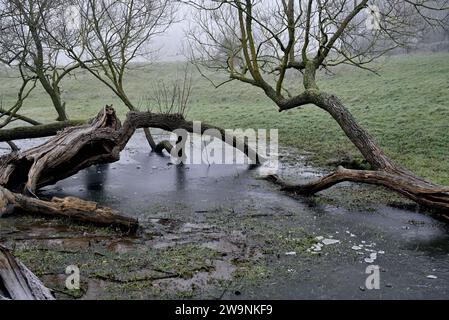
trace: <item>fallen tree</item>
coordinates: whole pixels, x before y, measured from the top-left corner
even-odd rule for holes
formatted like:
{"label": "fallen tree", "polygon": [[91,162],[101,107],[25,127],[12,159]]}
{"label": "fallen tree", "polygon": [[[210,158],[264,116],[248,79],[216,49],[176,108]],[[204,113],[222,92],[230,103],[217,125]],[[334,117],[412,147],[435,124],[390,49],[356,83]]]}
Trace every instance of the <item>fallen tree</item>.
{"label": "fallen tree", "polygon": [[449,187],[435,185],[414,176],[405,171],[401,172],[390,172],[387,170],[380,170],[376,171],[370,170],[358,170],[346,169],[340,166],[336,171],[308,184],[300,185],[290,184],[284,181],[279,177],[275,175],[268,176],[267,179],[281,186],[283,191],[290,192],[301,195],[310,196],[342,182],[356,182],[386,187],[426,207],[441,210],[435,213],[436,216],[449,223],[449,203],[447,199],[449,191]]}
{"label": "fallen tree", "polygon": [[39,279],[22,263],[14,258],[14,256],[4,247],[0,245],[0,300],[55,300],[49,289],[45,287]]}
{"label": "fallen tree", "polygon": [[54,198],[50,201],[46,201],[33,198],[20,194],[14,193],[0,186],[0,216],[21,213],[36,215],[42,215],[57,218],[67,218],[74,221],[94,224],[99,226],[119,228],[121,230],[128,233],[136,233],[138,226],[138,222],[136,219],[120,215],[117,211],[106,207],[100,207],[97,203],[83,200],[74,197],[58,198]]}
{"label": "fallen tree", "polygon": [[[314,88],[305,92],[301,105],[312,103],[326,111],[333,117],[371,166],[372,170],[353,170],[340,167],[333,173],[306,185],[291,185],[276,177],[271,177],[276,183],[282,186],[284,190],[304,195],[312,195],[345,181],[350,182],[363,183],[382,186],[392,190],[428,208],[436,209],[435,215],[449,222],[449,187],[438,185],[416,175],[393,162],[382,150],[368,133],[357,122],[336,96],[325,93]],[[298,103],[290,105],[281,105],[280,112],[297,107]]]}
{"label": "fallen tree", "polygon": [[[158,114],[147,112],[130,112],[122,125],[115,112],[111,106],[105,106],[89,124],[66,128],[48,141],[36,147],[26,151],[13,153],[0,157],[0,216],[5,213],[24,212],[35,214],[42,214],[57,217],[66,217],[76,221],[88,222],[104,226],[115,226],[130,232],[136,231],[138,224],[136,220],[122,216],[112,209],[99,207],[96,203],[74,198],[59,199],[55,198],[50,201],[39,200],[28,196],[36,197],[37,190],[45,186],[50,185],[75,174],[81,170],[96,164],[112,163],[119,160],[121,152],[137,129],[151,127],[171,131],[183,129],[189,132],[195,132],[194,122],[186,121],[181,115],[173,114]],[[247,155],[254,157],[254,161],[259,162],[262,158],[245,143],[240,143],[236,137],[229,138],[223,129],[208,125],[201,125],[201,133],[214,129],[217,137],[239,149]],[[167,141],[162,141],[156,149],[171,151],[174,147]]]}
{"label": "fallen tree", "polygon": [[[189,132],[195,132],[195,127],[193,122],[185,120],[183,116],[175,114],[159,114],[148,112],[129,112],[122,126],[113,108],[108,106],[101,110],[95,119],[89,124],[65,129],[43,144],[29,150],[11,154],[0,157],[0,185],[14,192],[35,194],[37,189],[50,185],[75,174],[81,170],[96,164],[111,163],[120,160],[120,153],[125,147],[131,137],[138,128],[157,128],[169,131],[174,131],[181,128]],[[245,143],[240,143],[236,136],[226,139],[225,130],[211,125],[201,124],[201,134],[212,129],[217,132],[216,137],[234,146],[258,163],[263,159]]]}
{"label": "fallen tree", "polygon": [[[415,175],[392,161],[337,97],[320,89],[317,79],[318,70],[329,70],[338,65],[345,64],[372,71],[372,61],[400,45],[407,46],[414,41],[415,30],[419,30],[423,23],[442,27],[445,21],[434,13],[448,13],[448,0],[428,1],[351,1],[347,0],[323,2],[312,1],[276,0],[275,5],[254,0],[218,2],[209,0],[184,1],[197,9],[197,24],[189,34],[192,55],[191,59],[203,75],[213,82],[201,69],[220,70],[229,74],[229,79],[214,85],[218,88],[230,81],[235,80],[259,88],[282,112],[313,105],[329,114],[370,165],[371,171],[360,171],[341,168],[334,173],[307,185],[291,186],[276,177],[270,177],[287,190],[306,195],[311,195],[344,181],[380,185],[399,193],[427,207],[434,209],[437,216],[445,218],[449,207],[449,188],[440,186]],[[369,19],[375,10],[377,15],[375,29],[361,21],[373,22]]]}

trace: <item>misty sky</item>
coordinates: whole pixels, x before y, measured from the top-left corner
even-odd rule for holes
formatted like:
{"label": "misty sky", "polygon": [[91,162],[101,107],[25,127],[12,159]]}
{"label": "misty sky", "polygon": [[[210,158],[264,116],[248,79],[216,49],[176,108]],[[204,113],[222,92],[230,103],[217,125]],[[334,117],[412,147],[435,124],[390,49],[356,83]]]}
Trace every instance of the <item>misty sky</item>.
{"label": "misty sky", "polygon": [[153,40],[154,45],[161,48],[159,53],[157,56],[157,61],[174,61],[185,60],[185,57],[183,55],[183,43],[185,43],[185,31],[188,27],[189,23],[184,20],[183,21],[173,24],[165,34]]}
{"label": "misty sky", "polygon": [[186,60],[183,54],[183,44],[185,44],[185,33],[188,29],[193,13],[191,8],[185,5],[181,5],[178,10],[176,20],[179,22],[172,24],[164,35],[154,39],[153,42],[155,46],[161,48],[157,58],[158,61],[182,61]]}

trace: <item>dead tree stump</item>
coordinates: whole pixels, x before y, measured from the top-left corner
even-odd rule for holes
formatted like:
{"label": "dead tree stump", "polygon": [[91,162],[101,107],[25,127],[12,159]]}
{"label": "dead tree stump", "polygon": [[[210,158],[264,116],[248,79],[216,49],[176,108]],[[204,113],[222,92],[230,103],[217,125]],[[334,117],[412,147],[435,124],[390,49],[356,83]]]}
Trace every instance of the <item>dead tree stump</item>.
{"label": "dead tree stump", "polygon": [[0,300],[55,300],[49,289],[45,287],[39,279],[24,265],[20,261],[16,260],[12,254],[7,249],[0,245]]}

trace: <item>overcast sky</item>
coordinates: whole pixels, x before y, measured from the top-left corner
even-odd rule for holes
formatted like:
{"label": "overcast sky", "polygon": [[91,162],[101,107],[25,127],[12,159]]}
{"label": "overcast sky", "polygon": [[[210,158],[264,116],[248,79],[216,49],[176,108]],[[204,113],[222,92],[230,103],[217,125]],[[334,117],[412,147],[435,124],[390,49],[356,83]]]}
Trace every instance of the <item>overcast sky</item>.
{"label": "overcast sky", "polygon": [[182,61],[186,60],[183,54],[183,44],[185,44],[185,32],[188,30],[190,22],[192,19],[192,9],[188,6],[184,5],[180,5],[178,10],[176,19],[179,22],[172,24],[165,34],[153,40],[156,47],[160,47],[161,49],[157,59],[160,61]]}
{"label": "overcast sky", "polygon": [[183,55],[183,43],[185,43],[185,37],[184,35],[189,23],[184,20],[172,25],[169,29],[164,35],[157,38],[153,40],[154,45],[161,48],[157,58],[157,60],[162,61],[174,61],[185,60],[185,57]]}

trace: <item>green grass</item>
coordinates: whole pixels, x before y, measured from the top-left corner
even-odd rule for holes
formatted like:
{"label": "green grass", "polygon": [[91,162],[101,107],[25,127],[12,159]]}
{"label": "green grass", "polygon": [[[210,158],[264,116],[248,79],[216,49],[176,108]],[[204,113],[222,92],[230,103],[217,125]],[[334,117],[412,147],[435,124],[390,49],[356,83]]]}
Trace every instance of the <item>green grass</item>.
{"label": "green grass", "polygon": [[[366,71],[345,67],[338,68],[333,75],[321,74],[318,83],[321,89],[337,94],[358,120],[371,134],[392,158],[420,175],[440,183],[449,185],[449,54],[436,54],[392,57],[376,63],[380,77]],[[216,89],[196,72],[193,76],[193,88],[189,118],[204,121],[227,128],[276,128],[280,130],[280,143],[313,153],[311,159],[316,165],[323,166],[330,159],[338,158],[348,154],[358,156],[357,151],[329,115],[312,105],[280,114],[274,104],[265,97],[261,91],[248,85],[235,82]],[[65,80],[63,96],[67,102],[69,115],[76,119],[92,116],[105,104],[114,103],[123,117],[126,111],[122,103],[104,86],[91,78],[86,72],[78,72],[76,76]],[[127,80],[129,96],[142,109],[148,108],[143,97],[152,93],[156,84],[162,80],[167,82],[176,77],[177,71],[182,78],[183,67],[180,63],[147,65],[131,71]],[[23,113],[46,122],[56,118],[56,113],[52,110],[49,99],[38,89],[26,103]],[[0,72],[0,92],[4,108],[13,101],[19,82],[7,76],[4,70]],[[291,87],[300,87],[300,78],[288,80]]]}

